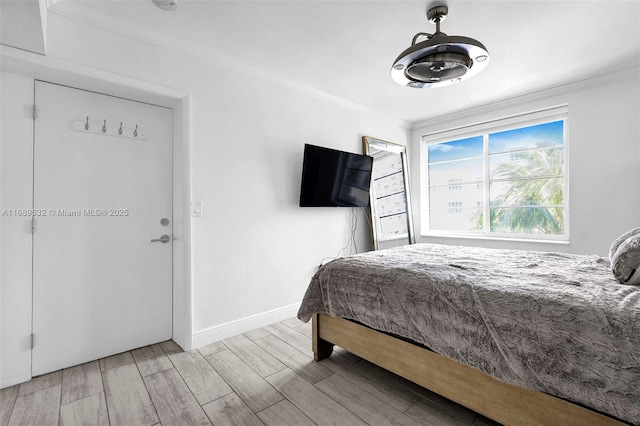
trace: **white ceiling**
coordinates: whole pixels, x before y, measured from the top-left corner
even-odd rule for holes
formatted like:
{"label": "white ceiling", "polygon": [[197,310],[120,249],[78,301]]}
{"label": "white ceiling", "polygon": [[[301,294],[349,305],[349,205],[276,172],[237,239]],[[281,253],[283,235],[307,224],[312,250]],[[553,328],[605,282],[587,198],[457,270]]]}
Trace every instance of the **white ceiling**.
{"label": "white ceiling", "polygon": [[484,44],[490,52],[491,62],[481,74],[457,85],[432,89],[415,89],[399,86],[390,79],[390,67],[394,59],[410,45],[412,37],[418,32],[434,32],[435,26],[427,21],[425,11],[437,2],[388,0],[350,0],[228,1],[178,0],[178,11],[171,13],[156,9],[151,0],[99,1],[59,0],[49,7],[50,12],[68,15],[172,48],[176,48],[212,59],[227,61],[248,73],[247,78],[258,75],[325,96],[379,111],[387,116],[413,122],[568,83],[613,71],[640,66],[640,1],[580,0],[551,1],[531,0],[471,1],[449,0],[436,3],[449,5],[449,14],[440,29],[448,34],[475,38]]}

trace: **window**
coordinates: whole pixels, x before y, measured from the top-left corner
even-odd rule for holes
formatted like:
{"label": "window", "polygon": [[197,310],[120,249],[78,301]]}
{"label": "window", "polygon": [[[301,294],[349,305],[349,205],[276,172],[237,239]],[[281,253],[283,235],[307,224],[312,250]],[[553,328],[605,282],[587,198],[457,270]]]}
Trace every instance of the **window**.
{"label": "window", "polygon": [[566,111],[564,107],[460,129],[424,136],[423,141],[425,156],[423,164],[423,180],[426,184],[423,193],[423,223],[427,224],[426,234],[553,240],[568,240],[567,222]]}

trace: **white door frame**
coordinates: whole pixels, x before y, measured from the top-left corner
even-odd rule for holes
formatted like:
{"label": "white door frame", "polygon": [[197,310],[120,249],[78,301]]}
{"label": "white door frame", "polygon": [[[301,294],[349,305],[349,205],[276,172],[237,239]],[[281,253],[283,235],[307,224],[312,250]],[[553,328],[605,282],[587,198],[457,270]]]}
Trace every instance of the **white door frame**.
{"label": "white door frame", "polygon": [[103,71],[61,61],[2,45],[0,49],[2,70],[8,72],[47,82],[152,104],[173,109],[173,211],[175,240],[173,246],[173,339],[185,350],[192,350],[192,318],[191,243],[190,186],[190,93],[116,75]]}

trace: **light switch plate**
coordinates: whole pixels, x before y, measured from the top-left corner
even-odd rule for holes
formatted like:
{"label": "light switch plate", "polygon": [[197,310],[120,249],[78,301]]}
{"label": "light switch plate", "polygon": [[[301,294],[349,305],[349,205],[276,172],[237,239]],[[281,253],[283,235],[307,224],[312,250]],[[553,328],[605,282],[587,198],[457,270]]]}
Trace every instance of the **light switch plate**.
{"label": "light switch plate", "polygon": [[202,202],[200,201],[192,201],[191,204],[191,213],[192,217],[201,217],[202,215]]}

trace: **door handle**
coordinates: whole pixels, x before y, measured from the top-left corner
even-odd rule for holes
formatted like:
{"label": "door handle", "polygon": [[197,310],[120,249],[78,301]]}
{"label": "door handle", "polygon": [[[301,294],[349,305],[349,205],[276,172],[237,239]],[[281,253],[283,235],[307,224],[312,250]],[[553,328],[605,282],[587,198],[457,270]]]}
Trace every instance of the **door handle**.
{"label": "door handle", "polygon": [[171,237],[170,236],[165,234],[166,235],[162,235],[159,239],[152,239],[149,241],[154,242],[159,242],[166,243],[170,241],[171,239]]}

